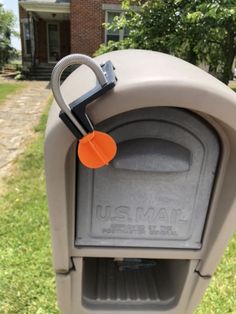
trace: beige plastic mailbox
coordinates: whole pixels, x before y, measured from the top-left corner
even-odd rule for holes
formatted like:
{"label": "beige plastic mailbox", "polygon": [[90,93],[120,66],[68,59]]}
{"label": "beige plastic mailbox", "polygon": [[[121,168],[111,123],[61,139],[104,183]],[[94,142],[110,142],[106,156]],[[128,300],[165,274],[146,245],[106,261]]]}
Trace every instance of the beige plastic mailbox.
{"label": "beige plastic mailbox", "polygon": [[[56,274],[59,307],[63,314],[138,313],[192,313],[200,301],[233,232],[236,226],[236,97],[234,92],[213,77],[196,67],[172,56],[155,52],[136,50],[124,50],[103,55],[95,59],[99,64],[110,59],[113,63],[118,81],[116,86],[88,106],[87,113],[98,130],[104,130],[112,135],[118,146],[118,154],[109,166],[96,170],[87,169],[76,159],[77,140],[58,117],[59,107],[54,103],[50,111],[46,134],[45,149],[46,176],[53,250],[54,267]],[[81,66],[71,74],[63,84],[62,92],[68,104],[95,86],[96,78],[88,67]]]}

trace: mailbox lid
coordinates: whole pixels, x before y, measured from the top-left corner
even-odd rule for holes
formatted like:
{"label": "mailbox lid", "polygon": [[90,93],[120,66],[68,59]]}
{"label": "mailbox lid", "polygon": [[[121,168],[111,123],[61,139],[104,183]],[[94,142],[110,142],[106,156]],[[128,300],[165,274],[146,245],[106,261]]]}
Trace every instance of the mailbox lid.
{"label": "mailbox lid", "polygon": [[97,246],[175,248],[197,249],[201,248],[201,240],[220,153],[220,144],[217,136],[213,128],[197,115],[182,109],[160,107],[141,109],[129,112],[110,118],[99,124],[97,128],[109,132],[114,138],[118,144],[118,154],[109,166],[93,171],[78,164],[77,179],[76,238],[74,243],[78,246]]}

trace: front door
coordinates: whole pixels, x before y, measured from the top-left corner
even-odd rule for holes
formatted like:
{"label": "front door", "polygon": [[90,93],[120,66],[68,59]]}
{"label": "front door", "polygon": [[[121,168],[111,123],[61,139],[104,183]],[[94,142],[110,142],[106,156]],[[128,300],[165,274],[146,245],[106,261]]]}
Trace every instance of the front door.
{"label": "front door", "polygon": [[59,24],[57,23],[49,23],[47,24],[48,38],[48,62],[51,63],[57,62],[60,58],[60,35]]}

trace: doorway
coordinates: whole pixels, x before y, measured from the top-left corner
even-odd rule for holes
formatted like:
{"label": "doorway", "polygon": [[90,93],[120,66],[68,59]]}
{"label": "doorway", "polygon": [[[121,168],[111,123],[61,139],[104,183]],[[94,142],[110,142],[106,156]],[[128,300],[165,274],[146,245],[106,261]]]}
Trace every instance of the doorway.
{"label": "doorway", "polygon": [[48,23],[47,25],[48,43],[48,62],[51,63],[56,63],[60,58],[60,33],[59,24],[57,23]]}

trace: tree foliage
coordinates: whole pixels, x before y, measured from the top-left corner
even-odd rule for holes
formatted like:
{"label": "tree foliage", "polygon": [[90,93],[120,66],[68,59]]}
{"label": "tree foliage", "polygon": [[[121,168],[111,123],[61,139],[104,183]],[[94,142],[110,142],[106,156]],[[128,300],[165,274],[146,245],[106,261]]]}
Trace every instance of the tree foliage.
{"label": "tree foliage", "polygon": [[16,50],[11,46],[11,37],[12,35],[16,35],[16,33],[14,30],[15,22],[16,20],[14,15],[13,12],[4,9],[2,5],[0,5],[0,64],[8,63],[11,56],[15,54]]}
{"label": "tree foliage", "polygon": [[96,54],[114,50],[128,48],[147,49],[169,53],[184,59],[194,64],[204,63],[208,65],[210,72],[226,83],[232,78],[232,68],[236,52],[236,0],[211,0],[207,1],[199,0],[152,0],[148,1],[134,0],[124,0],[123,5],[124,13],[120,18],[116,18],[112,25],[105,25],[109,29],[120,29],[127,26],[130,31],[129,36],[120,42],[110,42],[106,45],[102,45]]}

